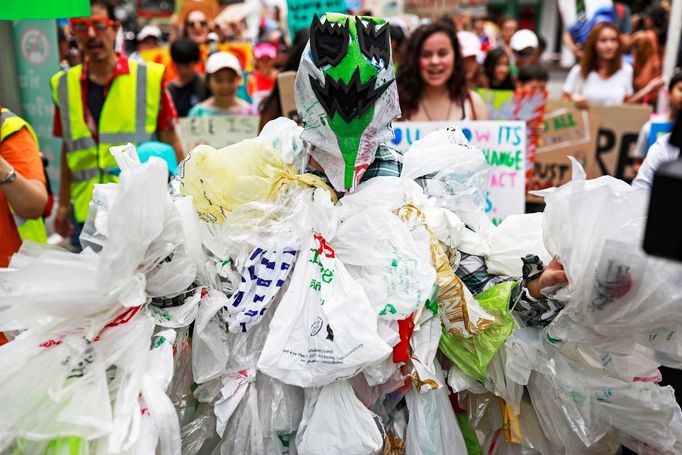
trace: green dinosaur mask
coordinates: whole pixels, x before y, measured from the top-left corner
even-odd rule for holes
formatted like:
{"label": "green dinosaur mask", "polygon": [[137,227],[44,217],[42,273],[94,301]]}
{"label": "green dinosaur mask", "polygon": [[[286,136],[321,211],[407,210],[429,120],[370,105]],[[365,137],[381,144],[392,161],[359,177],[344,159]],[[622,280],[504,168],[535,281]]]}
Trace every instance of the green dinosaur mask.
{"label": "green dinosaur mask", "polygon": [[315,146],[310,153],[322,167],[330,182],[337,191],[350,191],[356,187],[368,167],[373,161],[379,144],[392,140],[393,134],[389,124],[400,114],[397,90],[391,56],[389,25],[384,19],[328,13],[320,19],[315,15],[310,30],[310,40],[303,54],[295,83],[297,109],[305,125],[302,139]]}

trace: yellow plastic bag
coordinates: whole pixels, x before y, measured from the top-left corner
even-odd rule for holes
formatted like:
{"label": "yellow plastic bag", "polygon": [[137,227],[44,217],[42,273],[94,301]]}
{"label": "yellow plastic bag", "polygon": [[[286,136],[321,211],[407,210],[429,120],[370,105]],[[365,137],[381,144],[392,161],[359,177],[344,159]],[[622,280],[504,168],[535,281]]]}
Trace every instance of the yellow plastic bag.
{"label": "yellow plastic bag", "polygon": [[237,207],[247,202],[273,200],[285,186],[296,185],[323,188],[332,193],[335,201],[336,196],[326,184],[316,176],[309,174],[298,175],[294,167],[285,163],[279,154],[267,145],[255,140],[246,140],[239,143],[217,150],[207,145],[199,145],[181,162],[180,191],[182,195],[193,197],[195,209],[202,220],[215,223],[225,222],[226,215]]}

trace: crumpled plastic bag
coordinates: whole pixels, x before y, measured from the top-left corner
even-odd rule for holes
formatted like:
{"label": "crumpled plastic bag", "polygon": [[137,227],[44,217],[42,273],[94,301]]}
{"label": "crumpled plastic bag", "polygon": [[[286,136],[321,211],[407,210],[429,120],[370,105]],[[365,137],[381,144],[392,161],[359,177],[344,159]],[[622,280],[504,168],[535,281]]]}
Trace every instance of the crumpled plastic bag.
{"label": "crumpled plastic bag", "polygon": [[227,338],[227,326],[218,313],[227,303],[227,299],[224,294],[216,290],[210,289],[201,298],[194,328],[192,351],[192,369],[195,382],[200,383],[206,382],[217,377],[224,372],[229,358],[229,348]]}
{"label": "crumpled plastic bag", "polygon": [[302,387],[312,387],[321,386],[345,377],[352,377],[366,366],[382,361],[390,355],[393,350],[377,335],[377,319],[365,294],[348,273],[332,247],[322,235],[311,233],[297,260],[290,284],[276,311],[270,324],[270,331],[258,363],[258,370],[285,383]]}
{"label": "crumpled plastic bag", "polygon": [[280,117],[266,123],[256,139],[277,151],[282,157],[287,164],[292,164],[301,174],[305,171],[309,158],[308,154],[305,151],[305,145],[300,136],[304,129],[291,119],[284,117]]}
{"label": "crumpled plastic bag", "polygon": [[493,315],[495,319],[492,325],[477,335],[467,338],[450,335],[444,330],[440,342],[440,350],[459,367],[462,372],[482,382],[486,381],[488,365],[497,351],[500,349],[512,332],[514,323],[508,307],[512,291],[518,284],[513,281],[506,281],[491,287],[479,294],[476,298],[483,309]]}
{"label": "crumpled plastic bag", "polygon": [[682,324],[682,315],[679,310],[682,299],[682,264],[646,255],[641,248],[649,195],[635,190],[623,182],[608,176],[587,181],[580,165],[574,161],[572,181],[559,188],[543,191],[547,207],[544,213],[543,229],[547,251],[557,255],[566,272],[569,284],[556,292],[555,298],[567,304],[551,328],[553,337],[566,341],[589,343],[602,349],[625,354],[632,350],[636,333],[646,333]]}
{"label": "crumpled plastic bag", "polygon": [[297,251],[287,248],[271,251],[265,251],[258,247],[253,251],[244,265],[241,272],[241,281],[238,288],[230,298],[222,314],[227,323],[229,332],[246,332],[252,327],[260,322],[272,301],[281,290],[293,266]]}
{"label": "crumpled plastic bag", "polygon": [[[467,453],[467,449],[454,412],[449,399],[447,386],[421,394],[412,387],[405,396],[408,412],[408,421],[405,440],[405,455],[427,455],[448,454],[457,455]],[[442,369],[436,360],[435,365],[437,379],[441,384],[445,384]]]}
{"label": "crumpled plastic bag", "polygon": [[347,268],[349,273],[362,287],[377,315],[382,318],[393,319],[404,319],[423,305],[430,296],[436,277],[428,249],[419,248],[404,223],[390,211],[379,209],[366,209],[343,220],[332,240],[336,254]]}
{"label": "crumpled plastic bag", "polygon": [[440,317],[446,331],[455,336],[468,337],[480,333],[492,324],[494,317],[485,311],[474,298],[469,290],[455,273],[450,265],[448,257],[443,247],[437,238],[426,224],[424,214],[415,206],[408,204],[395,210],[396,214],[407,224],[416,242],[429,248],[431,255],[431,261],[436,270],[438,291],[436,301],[438,305]]}
{"label": "crumpled plastic bag", "polygon": [[273,201],[284,186],[291,185],[324,188],[335,198],[335,193],[317,177],[311,174],[298,175],[292,165],[286,164],[280,155],[271,148],[256,140],[246,140],[218,150],[206,145],[200,145],[190,152],[181,164],[180,193],[185,196],[192,196],[197,215],[204,221],[212,223],[223,223],[228,213],[244,203],[256,201]]}
{"label": "crumpled plastic bag", "polygon": [[417,179],[424,178],[426,195],[436,198],[440,206],[452,211],[461,218],[464,223],[475,231],[478,231],[481,216],[485,211],[487,189],[492,169],[479,149],[468,142],[461,129],[454,127],[433,132],[412,144],[404,156],[403,170],[401,177],[405,179]]}
{"label": "crumpled plastic bag", "polygon": [[377,453],[383,444],[383,439],[372,413],[357,399],[353,390],[348,381],[344,380],[339,380],[323,387],[319,393],[304,431],[300,432],[297,441],[297,450],[300,455],[321,455],[342,453],[352,455],[364,455]]}
{"label": "crumpled plastic bag", "polygon": [[486,257],[486,265],[490,274],[517,277],[522,277],[522,263],[521,258],[529,254],[538,255],[545,265],[552,259],[544,247],[542,233],[542,212],[522,215],[512,215],[506,218],[497,228],[493,230],[489,239],[490,250]]}

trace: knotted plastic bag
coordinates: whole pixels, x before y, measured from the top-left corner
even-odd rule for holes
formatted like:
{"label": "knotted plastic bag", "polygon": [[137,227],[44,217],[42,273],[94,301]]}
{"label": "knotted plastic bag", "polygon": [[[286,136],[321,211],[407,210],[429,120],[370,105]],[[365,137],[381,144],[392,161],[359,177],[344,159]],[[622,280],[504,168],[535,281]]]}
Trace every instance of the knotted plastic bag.
{"label": "knotted plastic bag", "polygon": [[291,185],[325,188],[335,197],[335,193],[317,177],[310,174],[298,175],[294,166],[285,163],[281,156],[271,148],[256,140],[247,140],[218,150],[206,145],[200,145],[190,152],[181,164],[180,191],[182,195],[192,195],[197,215],[204,221],[215,223],[223,223],[228,213],[244,203],[255,201],[267,201],[275,199],[284,186]]}
{"label": "knotted plastic bag", "polygon": [[509,310],[508,306],[512,291],[517,284],[513,281],[507,281],[494,286],[479,294],[476,299],[483,309],[493,315],[495,319],[493,323],[483,331],[472,337],[467,338],[451,335],[444,330],[440,343],[440,350],[461,369],[461,371],[482,382],[486,381],[488,365],[497,351],[500,349],[512,332],[514,323]]}

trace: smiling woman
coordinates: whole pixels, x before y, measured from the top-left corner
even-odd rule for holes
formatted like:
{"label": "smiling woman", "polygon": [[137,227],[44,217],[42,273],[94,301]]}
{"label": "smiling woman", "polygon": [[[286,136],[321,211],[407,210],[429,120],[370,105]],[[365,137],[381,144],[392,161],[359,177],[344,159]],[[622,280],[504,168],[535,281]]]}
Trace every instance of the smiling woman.
{"label": "smiling woman", "polygon": [[400,103],[403,119],[416,121],[457,120],[484,120],[488,118],[487,108],[479,95],[467,89],[461,49],[455,30],[449,22],[439,21],[416,29],[407,42],[398,72],[397,80]]}

